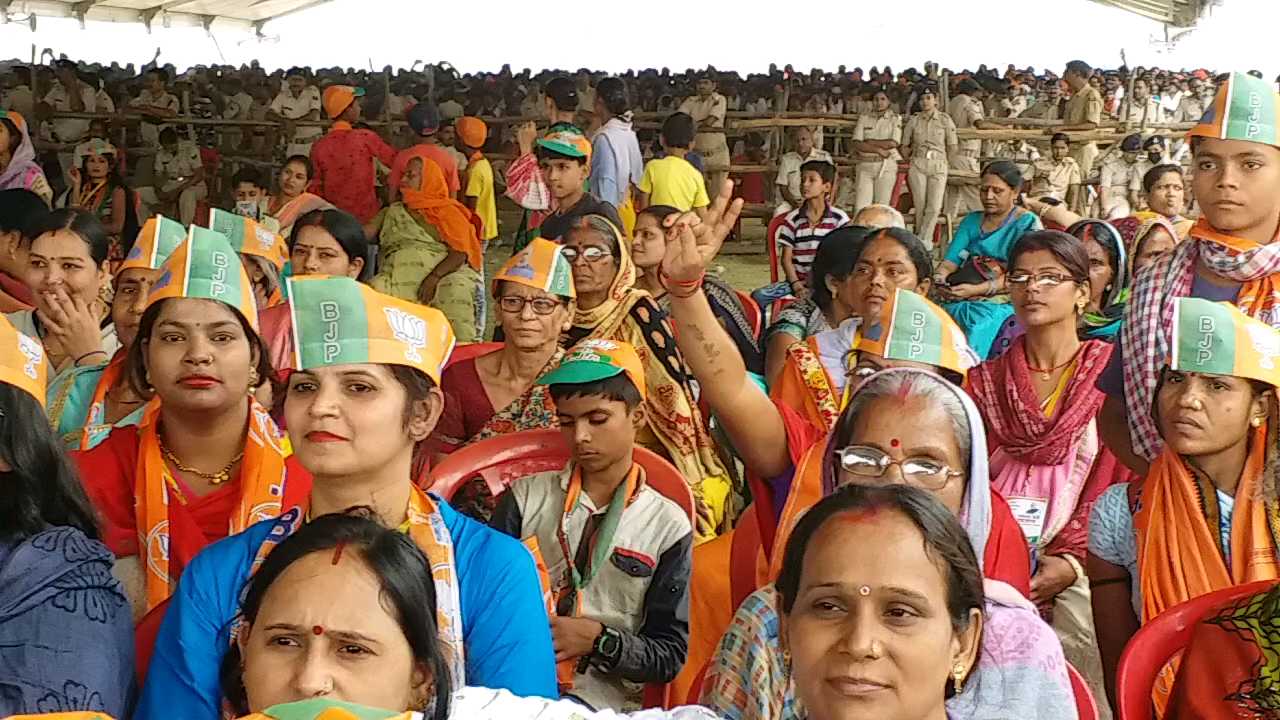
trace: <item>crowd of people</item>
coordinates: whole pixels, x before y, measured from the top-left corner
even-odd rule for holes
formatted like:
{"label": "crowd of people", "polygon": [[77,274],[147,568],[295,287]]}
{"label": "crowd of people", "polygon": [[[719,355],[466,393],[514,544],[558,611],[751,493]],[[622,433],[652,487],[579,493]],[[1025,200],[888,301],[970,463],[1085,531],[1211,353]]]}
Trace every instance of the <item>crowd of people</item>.
{"label": "crowd of people", "polygon": [[[0,715],[78,718],[494,718],[698,720],[1060,720],[1120,717],[1127,650],[1166,613],[1210,597],[1190,643],[1136,693],[1163,719],[1269,717],[1280,702],[1273,680],[1280,566],[1280,92],[1256,73],[1098,71],[1077,60],[1057,74],[940,71],[735,74],[458,74],[440,66],[401,74],[193,69],[172,86],[172,67],[91,68],[63,59],[50,68],[10,67],[0,115],[0,466]],[[712,271],[748,202],[772,207],[776,283],[736,288]],[[761,162],[764,135],[730,136],[732,110],[856,116],[849,136],[804,126],[785,134],[792,146],[768,172],[732,168]],[[1042,141],[999,142],[956,133],[1023,116],[1044,121]],[[227,144],[264,150],[265,164],[242,156],[222,192],[205,155]],[[188,123],[197,111],[215,118],[278,117],[280,126]],[[643,140],[632,119],[640,109],[663,114],[657,133]],[[1128,127],[1104,150],[1088,134],[1115,121]],[[403,119],[405,138],[368,118]],[[913,208],[892,194],[905,172]]]}

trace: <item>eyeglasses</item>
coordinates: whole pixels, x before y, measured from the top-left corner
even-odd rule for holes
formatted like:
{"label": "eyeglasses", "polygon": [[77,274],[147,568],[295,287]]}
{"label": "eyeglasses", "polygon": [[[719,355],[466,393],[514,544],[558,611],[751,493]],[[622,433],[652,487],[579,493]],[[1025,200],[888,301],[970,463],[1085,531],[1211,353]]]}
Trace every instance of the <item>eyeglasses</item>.
{"label": "eyeglasses", "polygon": [[584,258],[588,263],[595,263],[612,256],[612,252],[610,250],[594,246],[590,246],[580,250],[572,247],[562,247],[561,252],[563,256],[568,262],[572,264],[580,257]]}
{"label": "eyeglasses", "polygon": [[562,304],[558,301],[550,298],[542,297],[504,296],[499,299],[499,305],[502,311],[514,315],[520,314],[526,305],[530,305],[536,315],[546,316],[551,314]]}
{"label": "eyeglasses", "polygon": [[1054,288],[1065,282],[1076,280],[1072,276],[1051,272],[1033,274],[1025,272],[1015,272],[1007,275],[1006,282],[1011,288],[1023,289],[1030,287],[1049,289]]}
{"label": "eyeglasses", "polygon": [[867,446],[852,446],[834,451],[842,469],[854,475],[869,478],[882,478],[890,467],[896,465],[909,484],[932,490],[938,490],[946,486],[950,479],[961,476],[961,472],[953,469],[946,464],[927,457],[912,457],[900,461],[892,460],[883,452],[875,448]]}

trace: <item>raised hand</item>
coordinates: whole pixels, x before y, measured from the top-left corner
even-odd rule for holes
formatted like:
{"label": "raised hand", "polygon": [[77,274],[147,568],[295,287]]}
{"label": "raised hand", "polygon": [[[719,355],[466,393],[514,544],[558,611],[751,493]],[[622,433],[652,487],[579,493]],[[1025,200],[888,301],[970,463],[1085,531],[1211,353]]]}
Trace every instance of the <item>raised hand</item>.
{"label": "raised hand", "polygon": [[667,235],[666,251],[662,263],[662,270],[672,281],[691,282],[699,279],[716,256],[735,225],[743,207],[743,199],[732,199],[734,183],[727,179],[701,221],[693,212],[670,216],[662,221]]}

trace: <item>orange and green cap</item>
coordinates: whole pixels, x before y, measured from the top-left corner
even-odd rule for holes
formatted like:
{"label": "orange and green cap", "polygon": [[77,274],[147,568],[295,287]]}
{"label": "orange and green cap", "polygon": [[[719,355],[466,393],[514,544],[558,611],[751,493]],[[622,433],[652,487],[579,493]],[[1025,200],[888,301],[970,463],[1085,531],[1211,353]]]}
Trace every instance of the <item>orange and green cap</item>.
{"label": "orange and green cap", "polygon": [[855,344],[855,350],[873,353],[890,360],[912,361],[953,371],[963,376],[981,361],[968,344],[963,331],[945,311],[924,297],[911,291],[898,288],[891,300],[883,305],[879,318],[874,319],[860,332]]}
{"label": "orange and green cap", "polygon": [[187,231],[181,223],[160,215],[155,215],[147,220],[138,234],[133,246],[116,273],[129,269],[139,269],[158,270],[168,258],[187,238]]}
{"label": "orange and green cap", "polygon": [[442,370],[455,346],[454,332],[445,316],[438,310],[380,293],[350,278],[331,276],[301,276],[287,279],[289,293],[295,352],[293,369],[304,370],[326,366],[364,363],[402,365],[417,369],[439,384]]}
{"label": "orange and green cap", "polygon": [[423,714],[414,711],[394,712],[336,700],[321,698],[313,698],[305,700],[275,705],[255,714],[248,716],[242,720],[422,720]]}
{"label": "orange and green cap", "polygon": [[558,154],[573,158],[583,158],[589,162],[592,154],[592,144],[577,128],[557,130],[548,134],[542,138],[536,140],[536,145],[542,148]]}
{"label": "orange and green cap", "polygon": [[330,119],[334,119],[341,115],[356,99],[365,95],[364,88],[342,85],[335,85],[325,88],[322,97],[322,105],[326,114]]}
{"label": "orange and green cap", "polygon": [[572,348],[558,367],[539,378],[535,383],[542,385],[581,384],[599,381],[624,373],[643,399],[647,395],[644,368],[634,347],[627,343],[601,338],[586,339]]}
{"label": "orange and green cap", "polygon": [[510,258],[494,277],[492,291],[496,298],[502,281],[525,285],[561,297],[576,298],[571,265],[562,253],[562,247],[559,243],[539,237],[534,239],[522,250]]}
{"label": "orange and green cap", "polygon": [[0,383],[8,384],[31,395],[44,407],[46,396],[46,385],[48,374],[48,359],[42,344],[37,340],[18,332],[6,318],[0,317]]}
{"label": "orange and green cap", "polygon": [[242,254],[255,255],[264,258],[279,270],[283,269],[289,255],[288,248],[283,237],[249,218],[219,209],[211,209],[208,227],[224,235],[236,251]]}
{"label": "orange and green cap", "polygon": [[1218,90],[1213,103],[1205,113],[1198,124],[1189,131],[1188,137],[1204,137],[1228,140],[1240,140],[1280,147],[1280,96],[1269,82],[1237,71]]}
{"label": "orange and green cap", "polygon": [[1257,380],[1280,388],[1280,332],[1263,322],[1247,315],[1230,303],[1218,303],[1196,298],[1180,298],[1175,307],[1169,367],[1175,371],[1231,376]]}
{"label": "orange and green cap", "polygon": [[184,243],[177,247],[161,267],[162,272],[148,296],[148,306],[169,298],[186,298],[215,300],[236,309],[254,330],[258,329],[258,313],[252,286],[236,251],[221,233],[192,225]]}

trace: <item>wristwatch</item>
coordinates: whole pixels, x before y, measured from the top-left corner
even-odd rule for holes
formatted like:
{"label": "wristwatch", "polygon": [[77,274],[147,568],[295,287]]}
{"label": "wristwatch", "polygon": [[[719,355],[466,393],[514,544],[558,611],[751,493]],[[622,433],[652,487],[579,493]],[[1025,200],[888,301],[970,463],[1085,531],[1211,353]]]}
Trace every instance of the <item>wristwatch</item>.
{"label": "wristwatch", "polygon": [[597,669],[603,672],[611,672],[616,666],[620,658],[622,646],[622,637],[619,631],[603,625],[601,632],[595,639],[591,656],[591,664]]}

